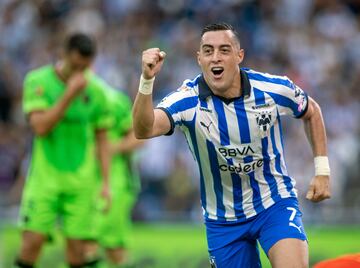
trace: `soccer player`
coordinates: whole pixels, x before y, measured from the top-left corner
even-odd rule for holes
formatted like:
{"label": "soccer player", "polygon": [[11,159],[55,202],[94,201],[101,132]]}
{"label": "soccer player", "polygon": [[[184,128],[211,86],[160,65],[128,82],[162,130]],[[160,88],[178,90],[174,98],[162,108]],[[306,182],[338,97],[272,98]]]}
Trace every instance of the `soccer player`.
{"label": "soccer player", "polygon": [[184,132],[191,150],[198,164],[200,176],[201,201],[204,214],[211,265],[219,268],[248,267],[261,267],[257,245],[258,240],[268,256],[273,267],[279,268],[298,267],[308,267],[308,247],[299,209],[294,180],[288,175],[284,161],[281,124],[281,115],[290,115],[296,118],[302,118],[313,150],[315,165],[315,174],[307,194],[308,199],[317,202],[330,197],[329,182],[330,169],[328,164],[325,129],[319,105],[302,90],[286,77],[267,74],[239,67],[245,56],[237,34],[231,25],[221,23],[207,25],[202,31],[200,47],[196,57],[203,73],[190,80],[186,80],[178,90],[164,98],[154,110],[152,98],[153,83],[163,64],[166,53],[157,48],[150,48],[142,53],[142,73],[138,93],[133,107],[134,129],[137,138],[149,138],[161,135],[170,135],[176,125]]}
{"label": "soccer player", "polygon": [[99,260],[96,256],[97,244],[106,250],[107,257],[112,267],[127,267],[130,263],[127,251],[129,244],[131,228],[131,212],[137,195],[140,188],[140,183],[136,172],[133,168],[132,153],[135,149],[142,145],[143,141],[135,138],[132,126],[132,113],[131,115],[132,104],[130,100],[126,95],[111,88],[106,90],[108,110],[112,119],[108,131],[109,149],[111,156],[109,175],[109,183],[111,191],[112,205],[107,213],[103,213],[100,204],[95,220],[95,229],[94,238],[96,242],[87,242],[86,249],[87,253],[88,263],[94,263],[94,267]]}
{"label": "soccer player", "polygon": [[[68,37],[66,44],[63,58],[54,65],[48,65],[31,71],[26,75],[24,83],[23,108],[34,134],[31,162],[23,194],[21,207],[22,243],[19,255],[14,267],[34,267],[42,247],[59,216],[62,222],[64,235],[66,239],[66,258],[70,267],[85,267],[84,240],[91,235],[92,222],[87,219],[92,212],[96,189],[95,165],[100,161],[103,181],[101,193],[108,207],[110,200],[108,178],[108,152],[106,134],[106,129],[109,124],[109,114],[104,104],[106,100],[104,93],[105,82],[92,73],[89,68],[95,56],[96,49],[95,42],[90,37],[79,32]],[[98,150],[98,160],[96,154]]]}

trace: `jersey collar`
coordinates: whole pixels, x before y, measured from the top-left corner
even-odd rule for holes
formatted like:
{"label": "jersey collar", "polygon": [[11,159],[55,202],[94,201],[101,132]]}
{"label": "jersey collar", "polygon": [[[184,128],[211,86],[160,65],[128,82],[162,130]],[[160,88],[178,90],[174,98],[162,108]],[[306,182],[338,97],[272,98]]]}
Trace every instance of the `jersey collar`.
{"label": "jersey collar", "polygon": [[[240,69],[240,78],[241,82],[242,94],[240,97],[244,97],[246,98],[250,96],[251,88],[251,87],[247,73],[242,69]],[[201,100],[205,100],[208,96],[214,95],[213,93],[207,84],[202,74],[199,79],[198,86],[199,84],[199,97]],[[220,98],[226,101],[230,102],[234,99],[229,99]]]}

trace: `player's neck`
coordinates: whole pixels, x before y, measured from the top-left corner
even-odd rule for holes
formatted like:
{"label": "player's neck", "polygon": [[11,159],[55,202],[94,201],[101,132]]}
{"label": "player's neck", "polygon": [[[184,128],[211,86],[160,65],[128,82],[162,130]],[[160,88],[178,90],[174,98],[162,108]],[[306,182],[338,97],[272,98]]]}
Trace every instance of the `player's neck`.
{"label": "player's neck", "polygon": [[61,80],[66,83],[70,76],[70,71],[69,73],[67,66],[66,68],[66,64],[62,61],[60,61],[55,64],[55,71],[60,80]]}
{"label": "player's neck", "polygon": [[231,99],[239,97],[242,95],[241,81],[240,77],[240,73],[237,75],[235,75],[234,80],[231,86],[227,89],[223,91],[217,91],[212,89],[213,93],[216,95],[226,99]]}

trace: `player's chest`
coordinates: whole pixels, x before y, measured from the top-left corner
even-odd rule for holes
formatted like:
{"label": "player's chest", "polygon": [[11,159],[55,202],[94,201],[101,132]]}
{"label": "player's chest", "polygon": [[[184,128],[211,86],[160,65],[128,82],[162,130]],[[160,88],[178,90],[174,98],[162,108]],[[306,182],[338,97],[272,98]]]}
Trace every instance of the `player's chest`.
{"label": "player's chest", "polygon": [[[95,105],[94,97],[92,93],[91,89],[85,89],[81,94],[73,99],[70,104],[67,108],[64,117],[65,120],[74,121],[87,121],[91,117],[94,110],[94,103]],[[54,105],[63,97],[65,90],[63,87],[58,85],[54,85],[48,92],[47,97],[49,102],[52,107]]]}
{"label": "player's chest", "polygon": [[278,112],[274,101],[270,98],[263,100],[260,104],[250,100],[246,101],[234,101],[228,104],[221,102],[211,101],[207,101],[206,106],[199,104],[196,110],[196,117],[195,128],[198,135],[207,140],[212,142],[216,146],[231,146],[234,144],[243,145],[251,143],[261,143],[262,139],[270,135],[271,130],[274,125],[277,124]]}

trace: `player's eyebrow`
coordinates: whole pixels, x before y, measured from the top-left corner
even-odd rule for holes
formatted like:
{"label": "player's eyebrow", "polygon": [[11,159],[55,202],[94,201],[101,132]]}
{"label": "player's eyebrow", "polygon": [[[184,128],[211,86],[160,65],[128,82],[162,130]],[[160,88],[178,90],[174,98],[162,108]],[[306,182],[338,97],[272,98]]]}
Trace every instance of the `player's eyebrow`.
{"label": "player's eyebrow", "polygon": [[[214,46],[209,44],[204,44],[200,47],[202,47],[202,49],[207,48],[214,48]],[[227,44],[223,44],[218,47],[220,48],[231,48],[231,45]]]}
{"label": "player's eyebrow", "polygon": [[207,44],[203,44],[201,47],[204,49],[205,48],[214,48],[214,46]]}

